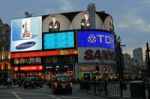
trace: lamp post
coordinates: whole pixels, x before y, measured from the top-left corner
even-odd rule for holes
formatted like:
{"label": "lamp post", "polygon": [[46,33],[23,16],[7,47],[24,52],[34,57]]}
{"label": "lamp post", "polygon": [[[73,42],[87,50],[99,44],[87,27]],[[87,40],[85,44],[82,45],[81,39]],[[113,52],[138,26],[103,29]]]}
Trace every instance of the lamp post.
{"label": "lamp post", "polygon": [[150,57],[149,53],[150,51],[148,41],[146,44],[146,61],[147,71],[147,75],[149,78],[150,74]]}
{"label": "lamp post", "polygon": [[107,74],[108,76],[108,71],[106,67],[104,67],[103,70],[104,82],[104,87],[105,95],[108,95],[107,86],[107,77],[108,79]]}
{"label": "lamp post", "polygon": [[122,86],[123,78],[124,64],[123,53],[122,55],[122,50],[121,46],[125,46],[126,45],[121,45],[121,40],[119,36],[118,37],[117,36],[115,40],[116,48],[116,60],[117,66],[117,70],[119,74],[120,86],[120,95],[122,98],[123,94],[123,84]]}

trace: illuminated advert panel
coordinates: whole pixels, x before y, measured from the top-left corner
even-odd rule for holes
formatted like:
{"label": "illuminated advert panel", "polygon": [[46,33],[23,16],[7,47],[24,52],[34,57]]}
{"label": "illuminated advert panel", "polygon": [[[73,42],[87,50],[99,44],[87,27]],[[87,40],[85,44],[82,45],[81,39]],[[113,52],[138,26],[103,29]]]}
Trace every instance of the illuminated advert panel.
{"label": "illuminated advert panel", "polygon": [[44,39],[44,49],[59,49],[70,48],[74,48],[75,47],[74,38],[74,31],[69,31],[65,32],[60,32],[50,33],[46,34],[45,32],[43,39]]}
{"label": "illuminated advert panel", "polygon": [[42,23],[42,17],[40,16],[38,17],[27,18],[21,19],[15,19],[11,21],[11,52],[17,52],[26,51],[41,50],[42,48],[42,25],[41,27]]}
{"label": "illuminated advert panel", "polygon": [[98,47],[100,48],[97,47],[81,47],[79,48],[78,49],[78,54],[79,52],[78,57],[78,62],[83,63],[91,63],[95,62],[99,63],[114,64],[115,62],[115,53],[113,49],[103,48]]}
{"label": "illuminated advert panel", "polygon": [[84,30],[82,31],[78,31],[78,47],[98,47],[107,48],[114,49],[114,35],[109,32],[97,30],[98,31],[90,30]]}

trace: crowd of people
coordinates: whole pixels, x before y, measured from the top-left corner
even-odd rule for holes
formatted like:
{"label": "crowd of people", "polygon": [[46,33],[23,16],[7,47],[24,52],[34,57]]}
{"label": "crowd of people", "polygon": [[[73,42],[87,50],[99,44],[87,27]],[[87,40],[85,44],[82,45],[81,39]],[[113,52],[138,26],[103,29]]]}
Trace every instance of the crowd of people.
{"label": "crowd of people", "polygon": [[6,77],[8,78],[0,78],[0,86],[6,86],[7,88],[11,88],[10,87],[18,85],[18,80],[11,77]]}

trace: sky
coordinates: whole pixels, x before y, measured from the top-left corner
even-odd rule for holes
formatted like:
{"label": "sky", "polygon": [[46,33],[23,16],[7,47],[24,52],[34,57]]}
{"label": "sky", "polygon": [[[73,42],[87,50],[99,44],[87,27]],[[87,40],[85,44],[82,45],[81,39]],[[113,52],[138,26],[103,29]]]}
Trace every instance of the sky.
{"label": "sky", "polygon": [[10,20],[14,19],[15,18],[19,18],[24,17],[24,12],[27,11],[33,14],[33,16],[43,15],[57,13],[68,12],[79,11],[83,11],[87,10],[87,8],[88,4],[93,3],[95,4],[97,12],[98,11],[104,11],[109,14],[113,17],[113,22],[116,34],[121,36],[121,43],[127,46],[123,47],[123,51],[124,53],[128,53],[132,55],[132,50],[135,48],[141,47],[143,48],[143,52],[145,52],[146,42],[150,42],[150,15],[149,11],[150,7],[150,0],[0,0],[0,18],[4,21],[2,22],[10,24]]}

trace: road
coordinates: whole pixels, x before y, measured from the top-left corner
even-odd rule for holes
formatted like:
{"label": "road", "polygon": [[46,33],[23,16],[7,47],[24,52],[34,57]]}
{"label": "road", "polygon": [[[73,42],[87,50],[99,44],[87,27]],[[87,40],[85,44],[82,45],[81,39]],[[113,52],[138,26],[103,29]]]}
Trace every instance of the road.
{"label": "road", "polygon": [[61,93],[56,95],[52,94],[51,89],[50,90],[47,86],[43,86],[43,88],[37,88],[33,89],[31,88],[25,89],[21,87],[9,88],[0,88],[0,99],[107,99],[103,97],[90,95],[83,93],[80,92],[78,86],[76,85],[75,87],[74,85],[73,92],[71,95],[63,93],[63,94]]}

